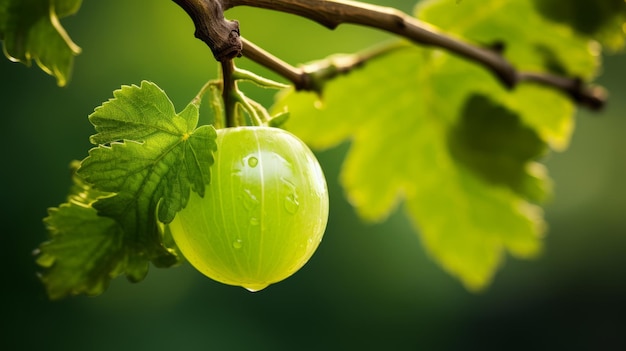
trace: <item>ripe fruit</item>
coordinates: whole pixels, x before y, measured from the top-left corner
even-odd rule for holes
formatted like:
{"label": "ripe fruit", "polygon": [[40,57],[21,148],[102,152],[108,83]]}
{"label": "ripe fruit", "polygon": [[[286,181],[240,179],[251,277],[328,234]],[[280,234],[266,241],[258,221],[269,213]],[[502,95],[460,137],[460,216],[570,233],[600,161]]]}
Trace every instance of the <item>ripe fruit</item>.
{"label": "ripe fruit", "polygon": [[202,273],[215,280],[226,284],[242,286],[251,291],[258,291],[293,274],[305,264],[317,248],[322,238],[328,218],[328,194],[325,179],[319,164],[310,149],[300,140],[290,133],[277,128],[263,127],[237,127],[218,130],[215,162],[211,169],[211,183],[207,186],[204,198],[192,193],[187,207],[178,213],[170,225],[175,242],[189,262]]}

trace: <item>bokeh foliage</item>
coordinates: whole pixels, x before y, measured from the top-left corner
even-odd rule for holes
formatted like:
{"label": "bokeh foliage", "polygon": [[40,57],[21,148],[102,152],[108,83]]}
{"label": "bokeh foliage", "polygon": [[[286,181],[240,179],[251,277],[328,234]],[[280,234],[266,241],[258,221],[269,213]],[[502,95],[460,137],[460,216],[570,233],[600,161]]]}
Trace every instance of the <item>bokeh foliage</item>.
{"label": "bokeh foliage", "polygon": [[[273,349],[348,347],[467,349],[526,347],[617,348],[625,345],[622,338],[625,293],[624,273],[625,192],[621,184],[626,174],[623,131],[626,107],[619,97],[626,93],[623,55],[604,57],[604,73],[597,81],[610,89],[612,100],[600,118],[583,110],[576,115],[577,128],[567,152],[548,156],[547,162],[556,184],[554,199],[546,206],[546,218],[551,230],[545,240],[546,253],[531,262],[508,261],[488,291],[478,295],[467,294],[459,284],[433,265],[404,217],[393,213],[385,225],[364,225],[344,199],[336,179],[348,144],[318,154],[330,180],[332,214],[325,240],[311,263],[295,277],[258,296],[214,283],[187,268],[152,270],[146,281],[136,286],[117,279],[106,294],[95,299],[77,298],[50,304],[36,276],[31,252],[46,236],[41,220],[46,208],[64,198],[69,183],[68,161],[84,157],[92,127],[85,117],[120,85],[151,79],[164,88],[177,106],[183,106],[216,70],[207,48],[192,37],[193,28],[181,10],[167,2],[85,2],[79,16],[68,18],[63,23],[84,51],[77,61],[73,80],[65,89],[56,89],[51,79],[38,72],[0,59],[0,85],[2,93],[0,144],[6,167],[1,174],[4,264],[9,285],[2,303],[4,339],[10,345],[81,351],[88,344],[94,349],[184,348]],[[245,35],[294,64],[336,52],[352,52],[387,37],[382,33],[348,26],[331,32],[295,17],[250,9],[237,9],[227,14],[242,21]],[[267,92],[250,89],[248,93],[269,105],[272,101]],[[412,5],[405,1],[378,1],[410,11]],[[259,66],[241,59],[240,65],[261,72]]]}

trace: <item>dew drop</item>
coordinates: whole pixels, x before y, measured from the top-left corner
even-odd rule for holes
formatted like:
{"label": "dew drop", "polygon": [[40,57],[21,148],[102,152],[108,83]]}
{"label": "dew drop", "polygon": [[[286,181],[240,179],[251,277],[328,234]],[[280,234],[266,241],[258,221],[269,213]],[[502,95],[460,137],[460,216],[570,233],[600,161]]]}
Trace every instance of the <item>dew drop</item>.
{"label": "dew drop", "polygon": [[233,245],[233,248],[237,249],[241,249],[243,245],[241,239],[237,239],[237,240],[233,242],[232,247]]}
{"label": "dew drop", "polygon": [[246,210],[251,211],[255,210],[259,204],[259,201],[252,191],[249,189],[244,189],[244,194],[242,198],[243,205]]}
{"label": "dew drop", "polygon": [[284,177],[281,177],[280,179],[281,181],[285,186],[287,188],[291,191],[295,191],[296,187],[294,183],[288,179]]}
{"label": "dew drop", "polygon": [[314,107],[319,110],[323,109],[325,107],[324,102],[320,99],[319,99],[314,102]]}
{"label": "dew drop", "polygon": [[258,218],[254,217],[251,217],[250,220],[250,225],[257,226],[258,226],[260,222]]}
{"label": "dew drop", "polygon": [[258,164],[258,159],[256,157],[252,156],[250,156],[249,158],[248,156],[247,162],[248,166],[252,168],[256,167]]}
{"label": "dew drop", "polygon": [[284,204],[286,210],[291,214],[295,214],[297,211],[299,207],[299,203],[297,195],[298,194],[292,193],[285,197]]}
{"label": "dew drop", "polygon": [[242,285],[244,288],[250,292],[257,292],[265,288],[270,284],[266,284],[260,283],[258,284],[250,284]]}

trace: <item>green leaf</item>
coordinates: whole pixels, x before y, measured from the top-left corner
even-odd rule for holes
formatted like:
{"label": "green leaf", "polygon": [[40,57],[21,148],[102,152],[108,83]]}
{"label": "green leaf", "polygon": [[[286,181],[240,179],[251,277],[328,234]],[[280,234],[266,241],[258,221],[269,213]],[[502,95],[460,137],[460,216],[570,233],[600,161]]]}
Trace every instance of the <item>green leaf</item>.
{"label": "green leaf", "polygon": [[[98,198],[109,194],[95,190],[74,174],[74,183],[67,202],[56,208],[49,209],[49,216],[43,220],[50,232],[50,240],[40,245],[38,252],[37,263],[45,268],[45,272],[40,276],[51,299],[59,299],[71,294],[80,294],[95,295],[101,293],[108,285],[111,278],[124,271],[128,271],[133,275],[140,275],[144,273],[141,267],[139,272],[133,271],[134,267],[129,267],[127,263],[127,253],[123,243],[123,232],[120,226],[111,218],[98,216],[97,211],[90,204]],[[77,161],[75,167],[79,167]]]}
{"label": "green leaf", "polygon": [[599,41],[605,46],[612,50],[617,50],[623,48],[626,37],[626,31],[624,30],[626,23],[626,2],[622,0],[597,0],[593,1],[585,0],[534,0],[535,5],[541,14],[552,20],[567,24],[573,28],[578,32],[591,37]]}
{"label": "green leaf", "polygon": [[[532,203],[549,196],[550,184],[543,166],[535,161],[545,153],[546,145],[558,150],[566,148],[572,129],[574,107],[566,95],[537,85],[522,85],[509,92],[489,73],[477,65],[439,50],[425,49],[406,44],[406,48],[369,62],[361,69],[327,83],[321,101],[315,94],[289,91],[280,98],[275,107],[276,112],[288,107],[291,117],[284,125],[314,148],[329,148],[349,139],[352,143],[339,176],[346,195],[362,218],[372,221],[384,220],[400,203],[415,225],[425,247],[435,260],[472,290],[482,289],[490,282],[506,251],[518,257],[531,257],[539,253],[544,226],[541,208]],[[585,41],[566,28],[543,19],[526,0],[450,1],[427,1],[417,10],[421,18],[437,25],[443,30],[479,43],[502,41],[506,44],[506,57],[523,70],[545,71],[551,68],[542,48],[547,47],[562,70],[586,78],[593,77],[598,63]]]}
{"label": "green leaf", "polygon": [[4,53],[11,61],[18,61],[28,65],[34,59],[42,70],[55,77],[59,86],[65,86],[69,79],[73,63],[74,56],[80,53],[81,49],[74,43],[61,25],[59,19],[76,13],[80,7],[82,0],[0,0],[0,39],[4,41]]}
{"label": "green leaf", "polygon": [[[210,168],[216,148],[216,132],[212,126],[196,127],[198,120],[198,106],[191,103],[178,115],[166,94],[154,84],[145,81],[139,86],[125,86],[114,92],[114,98],[97,108],[89,118],[98,132],[90,140],[97,145],[82,162],[77,172],[77,179],[90,186],[78,194],[86,200],[78,202],[73,199],[51,211],[47,223],[51,233],[51,241],[40,248],[44,255],[38,260],[41,265],[49,268],[42,276],[52,298],[79,293],[96,294],[102,292],[111,278],[124,272],[132,282],[144,279],[150,262],[157,266],[166,267],[176,264],[180,259],[170,237],[161,233],[161,223],[169,223],[178,211],[186,206],[191,189],[202,196],[210,179]],[[90,255],[84,254],[85,248],[90,248]]]}
{"label": "green leaf", "polygon": [[441,28],[447,33],[460,36],[479,44],[489,45],[498,42],[505,43],[504,56],[519,69],[531,71],[542,71],[558,66],[558,72],[588,80],[595,76],[599,62],[597,57],[598,53],[593,51],[588,38],[576,34],[569,26],[557,24],[546,19],[538,13],[532,2],[519,0],[466,1],[458,4],[453,0],[427,0],[420,2],[416,9],[419,18]]}
{"label": "green leaf", "polygon": [[451,128],[447,137],[449,153],[456,161],[475,172],[488,182],[498,185],[504,185],[529,199],[539,202],[545,200],[545,196],[548,191],[543,179],[525,171],[527,163],[542,156],[546,151],[546,144],[542,141],[534,130],[522,124],[518,116],[512,112],[495,104],[486,97],[481,95],[474,95],[469,97],[462,109],[459,122]]}
{"label": "green leaf", "polygon": [[216,133],[212,126],[204,126],[193,131],[198,121],[198,106],[189,104],[178,116],[171,102],[162,90],[152,83],[143,81],[141,87],[127,86],[113,93],[115,97],[96,109],[89,118],[99,133],[91,137],[91,142],[100,146],[91,150],[88,157],[82,163],[77,173],[101,191],[112,192],[116,195],[99,199],[93,205],[101,215],[116,219],[124,229],[139,253],[151,259],[167,255],[159,244],[156,215],[161,222],[169,223],[176,213],[186,205],[191,188],[203,197],[205,186],[210,180],[209,168],[213,161],[212,153],[216,148]]}

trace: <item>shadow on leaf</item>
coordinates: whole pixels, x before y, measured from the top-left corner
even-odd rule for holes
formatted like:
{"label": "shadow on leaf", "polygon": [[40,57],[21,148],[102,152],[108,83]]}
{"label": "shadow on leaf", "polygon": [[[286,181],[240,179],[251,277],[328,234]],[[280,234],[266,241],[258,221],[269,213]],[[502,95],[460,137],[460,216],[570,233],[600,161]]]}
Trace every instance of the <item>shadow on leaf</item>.
{"label": "shadow on leaf", "polygon": [[523,124],[518,115],[511,111],[495,103],[485,96],[477,95],[472,95],[464,105],[458,124],[452,128],[448,136],[448,148],[453,158],[458,162],[476,173],[489,183],[505,186],[533,201],[543,201],[546,195],[546,179],[535,173],[531,172],[533,161],[547,152],[547,146],[533,129]]}

